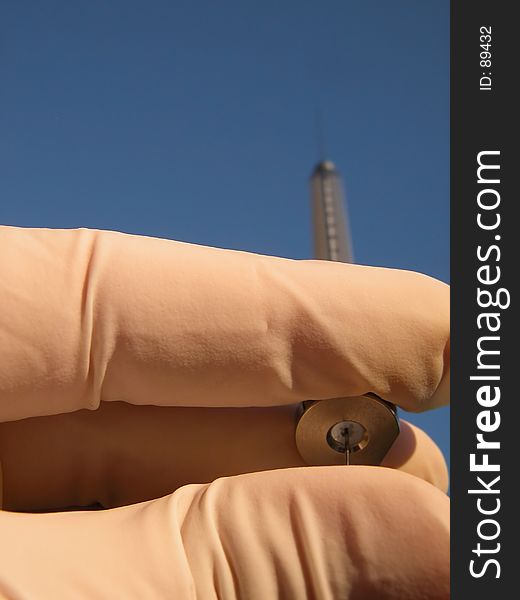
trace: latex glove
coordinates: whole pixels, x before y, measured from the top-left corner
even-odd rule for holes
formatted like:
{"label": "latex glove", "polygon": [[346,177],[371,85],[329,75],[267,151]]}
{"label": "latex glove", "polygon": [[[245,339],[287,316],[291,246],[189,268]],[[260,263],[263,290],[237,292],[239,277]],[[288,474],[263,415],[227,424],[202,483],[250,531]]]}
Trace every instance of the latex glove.
{"label": "latex glove", "polygon": [[[370,467],[303,467],[294,443],[294,410],[301,400],[356,395],[371,391],[411,411],[431,408],[449,401],[449,290],[444,284],[414,273],[317,261],[294,261],[112,232],[0,227],[0,460],[3,465],[4,512],[0,512],[0,591],[12,598],[201,598],[287,599],[314,598],[447,598],[449,560],[448,505],[446,468],[440,452],[425,434],[406,424],[385,462],[404,471]],[[107,508],[167,495],[162,498],[111,510],[24,515],[10,511],[46,511],[98,503]]]}

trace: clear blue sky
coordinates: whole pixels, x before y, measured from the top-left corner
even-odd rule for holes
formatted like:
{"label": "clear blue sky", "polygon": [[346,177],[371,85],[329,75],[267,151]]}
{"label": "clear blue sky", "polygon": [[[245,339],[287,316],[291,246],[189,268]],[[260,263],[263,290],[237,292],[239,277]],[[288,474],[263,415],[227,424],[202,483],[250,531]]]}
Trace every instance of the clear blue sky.
{"label": "clear blue sky", "polygon": [[[4,0],[0,9],[0,223],[42,227],[88,227],[129,232],[297,258],[311,258],[310,218],[307,180],[317,156],[314,121],[317,103],[325,115],[326,152],[345,177],[356,259],[360,263],[412,269],[449,281],[449,0],[325,0],[245,1],[88,0]],[[428,431],[449,458],[449,409],[408,417]]]}

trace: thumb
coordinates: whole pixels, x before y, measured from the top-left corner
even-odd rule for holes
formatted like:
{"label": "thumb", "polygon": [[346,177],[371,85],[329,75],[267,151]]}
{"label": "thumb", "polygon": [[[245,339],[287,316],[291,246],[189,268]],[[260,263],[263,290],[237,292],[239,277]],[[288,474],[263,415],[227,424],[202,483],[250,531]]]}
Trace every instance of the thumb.
{"label": "thumb", "polygon": [[0,547],[0,590],[16,597],[103,599],[110,589],[112,598],[195,598],[231,600],[277,598],[358,599],[362,598],[401,599],[441,599],[449,597],[449,499],[434,487],[414,477],[388,469],[369,467],[310,467],[262,472],[219,479],[208,485],[188,485],[161,499],[106,511],[35,515],[0,512],[2,543]]}

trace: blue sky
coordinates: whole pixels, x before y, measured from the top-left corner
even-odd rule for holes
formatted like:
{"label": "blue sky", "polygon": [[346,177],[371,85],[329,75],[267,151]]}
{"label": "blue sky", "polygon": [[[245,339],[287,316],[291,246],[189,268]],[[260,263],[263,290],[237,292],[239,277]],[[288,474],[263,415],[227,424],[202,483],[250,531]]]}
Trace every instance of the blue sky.
{"label": "blue sky", "polygon": [[[149,0],[69,1],[5,0],[0,11],[0,221],[6,224],[45,227],[91,227],[136,233],[296,258],[311,258],[310,217],[307,180],[318,155],[315,131],[315,108],[320,105],[324,118],[326,155],[335,162],[345,178],[356,258],[359,263],[414,269],[449,282],[449,0],[350,0],[178,1]],[[429,432],[449,459],[449,408],[421,415],[406,416]]]}

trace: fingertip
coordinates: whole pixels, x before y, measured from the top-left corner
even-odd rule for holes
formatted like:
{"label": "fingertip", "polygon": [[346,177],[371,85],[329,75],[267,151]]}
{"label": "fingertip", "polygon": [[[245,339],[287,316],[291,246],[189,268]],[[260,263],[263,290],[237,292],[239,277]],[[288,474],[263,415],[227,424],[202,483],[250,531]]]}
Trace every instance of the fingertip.
{"label": "fingertip", "polygon": [[[245,589],[266,585],[272,575],[272,564],[276,563],[276,583],[287,591],[285,597],[347,597],[351,599],[372,598],[410,600],[418,598],[437,600],[449,598],[449,498],[439,490],[418,478],[397,470],[363,466],[331,466],[327,467],[304,467],[250,474],[218,480],[203,492],[205,500],[192,503],[197,511],[191,518],[203,519],[219,532],[219,549],[224,546],[228,554],[239,562]],[[188,556],[201,558],[199,545],[192,543],[193,520],[185,523]],[[250,549],[269,548],[268,561],[263,553]],[[226,506],[225,511],[214,511],[219,505]],[[215,554],[208,563],[215,564]],[[198,536],[200,526],[193,530]]]}
{"label": "fingertip", "polygon": [[449,484],[449,476],[446,461],[440,449],[430,437],[421,429],[404,420],[400,421],[401,430],[398,437],[383,460],[382,466],[396,469],[415,476],[433,485],[443,492],[447,492]]}
{"label": "fingertip", "polygon": [[449,354],[449,341],[446,347],[448,347],[447,352],[448,357],[446,361],[448,365],[442,378],[437,388],[431,398],[429,402],[429,408],[436,408],[450,404],[450,377]]}

